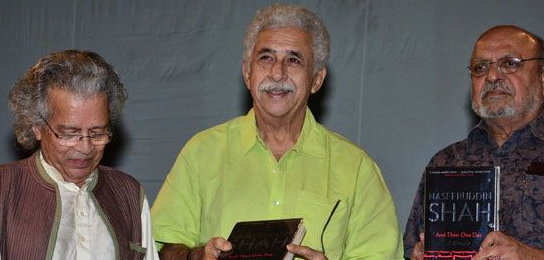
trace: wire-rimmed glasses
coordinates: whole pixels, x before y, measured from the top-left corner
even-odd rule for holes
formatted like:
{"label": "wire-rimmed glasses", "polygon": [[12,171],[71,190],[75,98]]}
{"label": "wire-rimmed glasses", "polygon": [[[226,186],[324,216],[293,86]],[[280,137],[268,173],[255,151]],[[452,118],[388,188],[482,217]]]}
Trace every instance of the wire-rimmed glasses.
{"label": "wire-rimmed glasses", "polygon": [[75,146],[81,141],[87,138],[89,139],[91,144],[95,146],[105,145],[111,141],[113,133],[108,131],[106,132],[101,132],[97,133],[91,132],[87,135],[67,133],[57,133],[50,125],[44,117],[40,115],[41,118],[45,123],[57,139],[59,144],[63,146]]}
{"label": "wire-rimmed glasses", "polygon": [[488,60],[484,60],[474,61],[467,67],[469,69],[470,73],[473,77],[480,77],[486,75],[489,71],[492,64],[495,64],[498,70],[504,74],[508,74],[515,73],[522,66],[522,62],[536,60],[544,60],[542,57],[536,58],[522,59],[515,57],[505,57],[501,58],[494,62]]}

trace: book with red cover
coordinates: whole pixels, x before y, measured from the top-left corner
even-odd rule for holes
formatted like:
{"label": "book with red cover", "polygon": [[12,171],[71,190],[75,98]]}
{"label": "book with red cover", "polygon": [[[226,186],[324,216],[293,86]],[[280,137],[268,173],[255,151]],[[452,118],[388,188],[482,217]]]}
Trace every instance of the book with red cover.
{"label": "book with red cover", "polygon": [[475,166],[453,167],[443,166],[445,167],[426,167],[425,188],[425,223],[424,260],[450,260],[471,259],[478,251],[481,243],[488,233],[499,228],[499,200],[500,174],[499,167],[493,166]]}
{"label": "book with red cover", "polygon": [[220,259],[256,259],[279,260],[291,260],[294,256],[292,253],[288,252],[286,246],[291,243],[299,245],[305,233],[305,229],[301,218],[285,219],[237,222],[227,240],[232,243],[233,250],[221,253]]}

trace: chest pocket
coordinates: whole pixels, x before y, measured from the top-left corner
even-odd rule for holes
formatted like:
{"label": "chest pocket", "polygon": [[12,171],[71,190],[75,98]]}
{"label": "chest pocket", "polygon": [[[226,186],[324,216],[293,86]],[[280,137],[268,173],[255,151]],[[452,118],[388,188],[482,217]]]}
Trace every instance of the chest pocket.
{"label": "chest pocket", "polygon": [[323,243],[326,254],[329,259],[339,259],[342,255],[342,250],[345,246],[347,228],[349,203],[347,199],[343,198],[329,198],[305,191],[300,191],[297,202],[297,214],[303,217],[304,224],[307,230],[304,238],[302,244],[310,247],[318,251],[322,251],[321,236],[324,227],[337,201],[341,200],[334,212],[330,221],[325,229]]}

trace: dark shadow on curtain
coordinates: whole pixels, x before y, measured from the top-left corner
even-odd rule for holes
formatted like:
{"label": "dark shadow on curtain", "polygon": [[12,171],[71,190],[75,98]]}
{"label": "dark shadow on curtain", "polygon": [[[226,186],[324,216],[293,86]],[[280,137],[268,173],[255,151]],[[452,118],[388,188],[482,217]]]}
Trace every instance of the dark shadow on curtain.
{"label": "dark shadow on curtain", "polygon": [[117,168],[124,155],[125,148],[127,144],[128,137],[128,133],[125,128],[122,120],[118,124],[114,126],[114,133],[112,141],[107,145],[102,159],[101,164],[115,168]]}
{"label": "dark shadow on curtain", "polygon": [[28,157],[31,156],[34,151],[30,151],[26,149],[25,149],[19,145],[14,134],[12,132],[11,134],[5,137],[4,140],[6,140],[2,143],[6,144],[10,144],[9,145],[11,149],[9,149],[9,161],[16,160],[20,160]]}

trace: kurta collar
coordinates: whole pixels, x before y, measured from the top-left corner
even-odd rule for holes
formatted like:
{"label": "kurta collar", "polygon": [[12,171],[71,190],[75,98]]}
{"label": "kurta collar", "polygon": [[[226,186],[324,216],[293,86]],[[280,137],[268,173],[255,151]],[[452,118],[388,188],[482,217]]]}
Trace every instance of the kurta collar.
{"label": "kurta collar", "polygon": [[[46,162],[43,157],[41,151],[39,151],[38,156],[38,161],[41,165],[44,171],[48,178],[45,180],[51,183],[51,180],[55,184],[61,186],[68,188],[66,189],[74,190],[74,186],[78,189],[80,188],[73,183],[66,182],[59,171],[54,167]],[[84,182],[83,188],[82,186],[81,189],[85,189],[92,190],[92,189],[96,183],[98,170],[96,168]]]}

